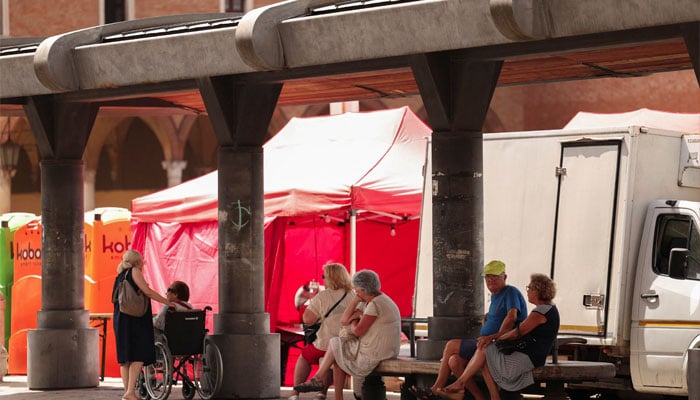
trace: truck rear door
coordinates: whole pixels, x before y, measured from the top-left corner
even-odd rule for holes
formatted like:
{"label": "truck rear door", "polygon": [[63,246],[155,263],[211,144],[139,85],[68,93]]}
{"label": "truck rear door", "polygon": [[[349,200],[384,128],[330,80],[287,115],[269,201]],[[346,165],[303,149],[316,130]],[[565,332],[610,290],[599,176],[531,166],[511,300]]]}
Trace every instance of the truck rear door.
{"label": "truck rear door", "polygon": [[559,295],[555,298],[561,314],[560,333],[601,336],[605,334],[607,322],[607,304],[615,221],[615,208],[618,191],[618,175],[620,160],[620,140],[567,143],[563,144],[559,171],[559,187],[552,264],[552,277],[556,281]]}

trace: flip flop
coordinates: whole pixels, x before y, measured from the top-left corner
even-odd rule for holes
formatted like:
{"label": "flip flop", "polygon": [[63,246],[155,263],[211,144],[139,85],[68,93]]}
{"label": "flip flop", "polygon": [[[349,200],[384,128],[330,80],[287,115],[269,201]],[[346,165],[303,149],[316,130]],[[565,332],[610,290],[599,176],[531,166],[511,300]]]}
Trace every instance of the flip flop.
{"label": "flip flop", "polygon": [[294,390],[301,393],[316,392],[321,391],[325,387],[323,383],[319,380],[314,377],[310,380],[306,382],[294,386]]}

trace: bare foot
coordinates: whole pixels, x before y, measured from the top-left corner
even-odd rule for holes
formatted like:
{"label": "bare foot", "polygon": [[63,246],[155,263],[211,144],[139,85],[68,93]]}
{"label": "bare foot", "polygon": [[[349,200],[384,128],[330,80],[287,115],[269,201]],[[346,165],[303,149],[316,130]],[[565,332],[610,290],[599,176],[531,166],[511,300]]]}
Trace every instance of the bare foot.
{"label": "bare foot", "polygon": [[465,387],[464,383],[459,380],[456,380],[456,381],[449,385],[443,388],[437,390],[441,390],[445,392],[453,392],[451,393],[459,392],[463,392],[465,388]]}
{"label": "bare foot", "polygon": [[437,395],[444,399],[449,400],[463,400],[464,398],[464,391],[446,391],[447,388],[442,388],[437,390]]}

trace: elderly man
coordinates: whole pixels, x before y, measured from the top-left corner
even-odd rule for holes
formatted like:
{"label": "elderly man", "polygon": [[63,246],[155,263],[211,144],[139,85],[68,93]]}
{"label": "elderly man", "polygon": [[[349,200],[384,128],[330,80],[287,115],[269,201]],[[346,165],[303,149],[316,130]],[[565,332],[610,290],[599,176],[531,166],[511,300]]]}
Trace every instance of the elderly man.
{"label": "elderly man", "polygon": [[[474,354],[478,346],[483,346],[499,335],[508,331],[527,317],[527,309],[526,302],[521,292],[514,287],[506,284],[505,263],[495,259],[484,266],[482,275],[485,279],[485,284],[491,295],[491,300],[488,313],[484,317],[480,335],[477,339],[451,339],[445,346],[438,376],[434,384],[429,388],[421,388],[413,387],[409,390],[420,400],[440,398],[437,394],[438,389],[444,387],[450,375],[461,376],[468,362]],[[483,394],[478,388],[475,380],[471,379],[465,383],[465,387],[476,400],[486,400]]]}

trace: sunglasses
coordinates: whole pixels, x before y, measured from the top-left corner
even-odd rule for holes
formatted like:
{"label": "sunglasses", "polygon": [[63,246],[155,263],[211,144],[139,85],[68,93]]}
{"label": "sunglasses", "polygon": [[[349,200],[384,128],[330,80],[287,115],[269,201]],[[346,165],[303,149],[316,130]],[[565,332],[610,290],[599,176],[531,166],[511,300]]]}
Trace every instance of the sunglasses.
{"label": "sunglasses", "polygon": [[168,288],[167,291],[167,293],[175,293],[175,290],[172,288]]}

